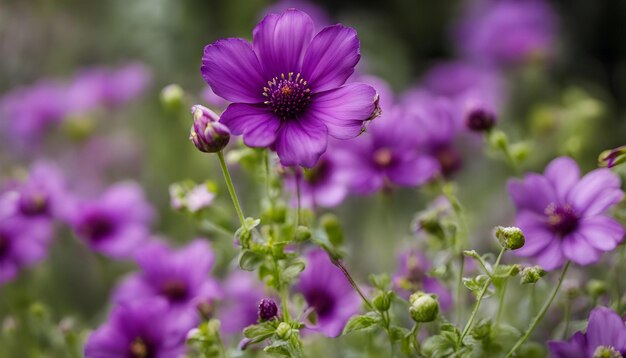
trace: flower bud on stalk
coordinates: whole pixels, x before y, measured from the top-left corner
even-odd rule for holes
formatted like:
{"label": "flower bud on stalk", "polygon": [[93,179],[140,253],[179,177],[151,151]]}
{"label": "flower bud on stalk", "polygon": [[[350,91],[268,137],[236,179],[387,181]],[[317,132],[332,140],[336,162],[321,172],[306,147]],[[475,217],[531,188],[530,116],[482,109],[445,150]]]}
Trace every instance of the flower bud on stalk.
{"label": "flower bud on stalk", "polygon": [[424,323],[433,321],[436,319],[439,312],[439,304],[436,298],[431,295],[427,294],[423,292],[416,292],[410,296],[410,306],[409,310],[411,317],[415,322],[420,323]]}
{"label": "flower bud on stalk", "polygon": [[496,121],[496,117],[494,113],[486,108],[480,107],[476,107],[471,109],[467,112],[466,121],[466,125],[469,130],[476,132],[487,132],[491,130],[494,126]]}
{"label": "flower bud on stalk", "polygon": [[527,267],[522,270],[520,275],[521,279],[521,284],[535,283],[542,277],[546,275],[546,271],[544,270],[539,266],[535,266],[531,267]]}
{"label": "flower bud on stalk", "polygon": [[199,150],[203,152],[210,153],[220,152],[228,143],[230,139],[230,130],[224,125],[219,122],[219,117],[216,113],[205,107],[200,105],[196,105],[192,107],[193,121],[194,121],[190,131],[190,139]]}
{"label": "flower bud on stalk", "polygon": [[500,243],[501,246],[507,250],[515,250],[519,249],[524,246],[525,242],[525,238],[522,230],[516,227],[500,227],[502,226],[496,228],[496,237]]}
{"label": "flower bud on stalk", "polygon": [[601,153],[598,159],[598,163],[600,167],[606,167],[611,168],[622,163],[626,162],[626,146],[621,146],[610,150],[607,150]]}
{"label": "flower bud on stalk", "polygon": [[280,338],[286,340],[291,336],[291,332],[292,330],[290,325],[284,322],[281,322],[276,329],[276,335]]}
{"label": "flower bud on stalk", "polygon": [[258,316],[261,321],[267,321],[272,319],[277,316],[278,310],[276,302],[274,300],[267,298],[263,298],[260,302],[258,306]]}

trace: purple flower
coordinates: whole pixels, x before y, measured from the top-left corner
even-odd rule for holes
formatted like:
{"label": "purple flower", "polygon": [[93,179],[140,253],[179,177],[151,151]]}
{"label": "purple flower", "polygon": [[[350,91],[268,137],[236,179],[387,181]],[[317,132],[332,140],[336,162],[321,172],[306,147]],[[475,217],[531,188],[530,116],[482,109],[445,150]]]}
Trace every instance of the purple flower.
{"label": "purple flower", "polygon": [[212,306],[215,300],[221,296],[221,291],[217,282],[209,276],[214,260],[214,255],[208,243],[204,240],[199,239],[178,250],[173,250],[163,243],[154,243],[140,250],[135,258],[142,272],[130,275],[117,288],[114,295],[114,302],[121,304],[160,296],[168,301],[175,320],[191,326],[198,323],[200,319],[198,312],[199,308]]}
{"label": "purple flower", "polygon": [[310,16],[315,24],[317,29],[331,25],[331,21],[327,12],[321,7],[312,2],[304,0],[280,0],[266,8],[265,14],[276,13],[280,13],[293,8],[301,10]]}
{"label": "purple flower", "polygon": [[624,229],[621,224],[606,214],[607,210],[622,200],[625,194],[620,190],[620,177],[607,169],[595,169],[581,178],[579,168],[575,161],[567,157],[561,157],[552,161],[547,167],[543,175],[533,173],[527,174],[523,180],[509,180],[508,191],[517,208],[516,225],[522,229],[526,238],[525,246],[514,252],[520,255],[534,257],[539,265],[546,270],[553,270],[563,265],[567,259],[582,265],[587,265],[598,261],[602,253],[614,249],[624,238]]}
{"label": "purple flower", "polygon": [[626,325],[621,317],[611,309],[604,307],[598,307],[591,311],[586,332],[577,332],[567,341],[552,341],[548,342],[549,349],[553,358],[577,358],[600,357],[620,357],[626,354]]}
{"label": "purple flower", "polygon": [[93,250],[114,258],[127,258],[132,256],[137,248],[148,241],[150,232],[148,227],[154,215],[153,209],[145,200],[142,189],[135,183],[126,182],[113,185],[96,200],[80,202],[74,210],[71,221],[77,235],[89,245]]}
{"label": "purple flower", "polygon": [[181,357],[185,350],[185,335],[190,327],[183,327],[175,325],[171,319],[171,315],[167,301],[160,299],[150,299],[152,300],[137,301],[132,303],[119,306],[113,309],[107,322],[102,325],[89,336],[85,346],[85,358],[136,357],[174,358]]}
{"label": "purple flower", "polygon": [[207,86],[201,93],[201,98],[212,108],[220,111],[224,109],[228,106],[229,102],[224,99],[213,92],[210,86]]}
{"label": "purple flower", "polygon": [[452,297],[448,289],[435,278],[428,275],[431,268],[431,263],[418,251],[413,249],[400,255],[398,259],[398,267],[393,278],[394,287],[404,299],[408,299],[411,294],[420,291],[428,293],[432,293],[437,295],[440,306],[444,309],[450,308],[452,304]]}
{"label": "purple flower", "polygon": [[259,302],[267,296],[263,287],[252,273],[240,270],[232,273],[223,283],[224,299],[220,306],[218,316],[221,323],[221,330],[224,335],[229,336],[240,334],[245,327],[257,323]]}
{"label": "purple flower", "polygon": [[245,144],[252,147],[269,147],[276,151],[283,165],[313,167],[321,155],[326,151],[328,136],[338,139],[349,139],[360,135],[364,122],[372,118],[376,110],[376,91],[368,85],[357,83],[345,84],[360,58],[359,43],[354,29],[338,25],[327,27],[315,35],[314,23],[307,14],[294,9],[290,9],[281,14],[269,14],[253,30],[253,44],[238,38],[220,40],[205,47],[201,71],[204,78],[216,94],[233,103],[222,113],[221,121],[236,135],[243,135]]}
{"label": "purple flower", "polygon": [[317,324],[309,328],[330,337],[335,337],[339,336],[350,317],[358,313],[360,309],[360,298],[339,269],[333,265],[325,251],[321,249],[317,249],[307,254],[307,264],[305,269],[302,273],[295,289],[302,294],[310,307],[314,309],[317,316]]}
{"label": "purple flower", "polygon": [[478,62],[491,65],[512,65],[527,62],[532,59],[549,57],[554,47],[556,27],[556,18],[548,2],[544,0],[527,0],[523,1],[511,0],[498,1],[488,0],[471,2],[467,13],[457,30],[457,42],[462,52],[472,59]]}

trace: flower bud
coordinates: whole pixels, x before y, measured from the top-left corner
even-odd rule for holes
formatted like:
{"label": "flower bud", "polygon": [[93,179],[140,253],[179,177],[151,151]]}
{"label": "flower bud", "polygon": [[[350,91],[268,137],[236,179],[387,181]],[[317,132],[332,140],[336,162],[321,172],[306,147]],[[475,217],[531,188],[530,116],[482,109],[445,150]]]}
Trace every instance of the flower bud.
{"label": "flower bud", "polygon": [[626,146],[621,146],[611,150],[607,150],[601,153],[598,159],[598,165],[601,167],[606,167],[611,168],[626,161]]}
{"label": "flower bud", "polygon": [[201,152],[212,153],[222,150],[228,143],[230,139],[230,130],[224,125],[219,122],[219,116],[209,109],[200,105],[196,105],[192,107],[193,119],[193,124],[190,131],[190,139]]}
{"label": "flower bud", "polygon": [[298,226],[295,232],[295,241],[298,242],[303,242],[311,238],[311,231],[308,227],[301,225],[299,226]]}
{"label": "flower bud", "polygon": [[336,246],[340,246],[343,242],[343,233],[341,225],[337,217],[333,214],[328,213],[323,215],[320,219],[320,223],[327,235],[329,240],[332,244]]}
{"label": "flower bud", "polygon": [[161,91],[160,96],[160,100],[163,107],[168,110],[176,111],[182,108],[183,104],[184,91],[179,85],[175,84],[171,84],[164,87]]}
{"label": "flower bud", "polygon": [[420,323],[424,323],[433,321],[436,319],[439,312],[439,304],[437,300],[432,296],[423,292],[418,292],[411,295],[409,300],[410,302],[410,306],[409,310],[411,317],[415,322]]}
{"label": "flower bud", "polygon": [[496,116],[492,111],[482,107],[477,106],[471,109],[467,112],[465,125],[472,131],[479,132],[485,132],[491,130],[495,124],[496,120]]}
{"label": "flower bud", "polygon": [[382,292],[373,299],[373,304],[376,309],[380,311],[385,311],[389,310],[393,293],[392,291],[388,291],[386,292]]}
{"label": "flower bud", "polygon": [[535,266],[531,267],[527,267],[522,270],[520,274],[521,278],[521,284],[535,283],[542,277],[546,275],[546,271],[544,270],[539,266]]}
{"label": "flower bud", "polygon": [[496,232],[495,234],[502,247],[508,250],[516,250],[524,246],[525,242],[525,238],[522,230],[516,227],[502,227],[500,226],[496,228]]}
{"label": "flower bud", "polygon": [[285,322],[281,322],[278,326],[275,331],[277,336],[282,339],[284,340],[288,339],[291,335],[291,326]]}
{"label": "flower bud", "polygon": [[595,298],[596,298],[608,292],[608,288],[606,283],[603,281],[595,279],[591,279],[588,283],[587,282],[586,289],[589,295]]}
{"label": "flower bud", "polygon": [[278,310],[276,302],[274,300],[267,298],[263,298],[260,302],[258,306],[258,316],[261,321],[265,321],[270,320],[277,316]]}
{"label": "flower bud", "polygon": [[494,130],[490,132],[489,136],[489,140],[490,144],[493,148],[500,149],[506,149],[508,146],[508,139],[507,135],[503,132],[499,130]]}

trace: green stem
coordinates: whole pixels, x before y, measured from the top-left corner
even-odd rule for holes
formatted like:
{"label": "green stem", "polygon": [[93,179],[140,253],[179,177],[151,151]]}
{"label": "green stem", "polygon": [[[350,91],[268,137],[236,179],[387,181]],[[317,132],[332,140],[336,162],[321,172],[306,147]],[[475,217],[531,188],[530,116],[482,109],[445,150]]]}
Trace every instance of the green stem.
{"label": "green stem", "polygon": [[421,350],[418,336],[420,324],[416,322],[413,326],[409,334],[412,338],[415,351],[418,356],[421,356]]}
{"label": "green stem", "polygon": [[[486,281],[482,289],[479,294],[475,305],[470,317],[462,333],[457,342],[457,346],[463,343],[463,338],[467,335],[470,330],[472,326],[479,309],[484,296],[489,287],[492,282],[492,278],[493,277],[489,276]],[[497,258],[493,268],[493,272],[495,272],[497,268],[506,249],[503,247],[500,252]]]}
{"label": "green stem", "polygon": [[288,296],[287,287],[283,285],[280,290],[281,302],[283,317],[284,322],[289,322],[290,318],[290,316],[288,306]]}
{"label": "green stem", "polygon": [[371,310],[375,310],[374,306],[373,305],[367,298],[363,293],[346,268],[340,260],[332,260],[333,264],[339,268],[347,279],[351,285],[359,295],[364,302],[368,307]]}
{"label": "green stem", "polygon": [[505,299],[508,283],[508,279],[505,279],[502,287],[500,292],[499,303],[496,319],[496,323],[495,326],[498,327],[503,311],[504,307]]}
{"label": "green stem", "polygon": [[565,301],[564,314],[564,327],[562,337],[563,340],[566,340],[568,337],[569,326],[571,317],[571,303],[569,297],[566,297]]}
{"label": "green stem", "polygon": [[217,152],[220,163],[221,168],[226,182],[228,190],[240,221],[242,227],[247,230],[247,226],[245,222],[245,219],[236,193],[234,187],[229,171],[224,158],[223,151]]}
{"label": "green stem", "polygon": [[561,286],[567,271],[570,265],[570,261],[567,261],[561,272],[557,285],[554,289],[549,298],[544,304],[539,313],[535,317],[527,330],[524,334],[516,343],[506,356],[507,358],[512,356],[515,351],[527,340],[539,322],[543,317],[546,313],[553,301]]}
{"label": "green stem", "polygon": [[200,225],[205,229],[211,231],[213,231],[222,235],[230,238],[234,237],[234,233],[223,227],[211,221],[207,220],[203,220]]}
{"label": "green stem", "polygon": [[457,286],[457,301],[456,299],[457,305],[457,323],[461,324],[460,323],[463,317],[463,296],[464,288],[463,281],[464,265],[465,259],[462,251],[459,255],[459,272]]}
{"label": "green stem", "polygon": [[301,179],[301,174],[297,173],[296,174],[296,184],[297,204],[297,210],[296,215],[295,228],[297,229],[301,221],[301,183],[302,177]]}

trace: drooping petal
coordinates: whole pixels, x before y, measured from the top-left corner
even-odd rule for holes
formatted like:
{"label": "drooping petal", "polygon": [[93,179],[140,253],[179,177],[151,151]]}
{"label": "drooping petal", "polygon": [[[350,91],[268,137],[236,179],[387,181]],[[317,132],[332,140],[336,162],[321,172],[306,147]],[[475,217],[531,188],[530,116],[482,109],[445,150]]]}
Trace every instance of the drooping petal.
{"label": "drooping petal", "polygon": [[231,102],[260,103],[264,101],[263,92],[263,87],[266,80],[263,75],[261,66],[254,52],[250,43],[243,39],[237,38],[229,38],[227,39],[219,40],[205,47],[202,62],[201,72],[203,77],[217,95]]}
{"label": "drooping petal", "polygon": [[375,110],[377,93],[375,89],[368,85],[360,83],[352,83],[341,87],[320,93],[314,94],[308,110],[308,114],[316,118],[324,123],[328,129],[329,136],[339,139],[350,139],[359,135],[363,129],[364,121],[370,119]]}
{"label": "drooping petal", "polygon": [[416,155],[415,157],[392,166],[387,169],[386,173],[388,177],[393,183],[404,186],[420,185],[431,179],[439,170],[440,166],[438,162],[429,156]]}
{"label": "drooping petal", "polygon": [[580,265],[588,265],[598,261],[601,255],[601,252],[595,249],[589,244],[585,238],[578,233],[576,232],[564,237],[562,241],[562,246],[563,254],[570,260]]}
{"label": "drooping petal", "polygon": [[550,182],[544,177],[538,174],[530,173],[522,180],[510,180],[507,184],[507,189],[517,208],[519,210],[527,209],[543,215],[546,208],[557,199],[553,188]]}
{"label": "drooping petal", "polygon": [[314,25],[312,19],[304,12],[294,9],[288,9],[281,14],[268,14],[255,28],[253,32],[253,44],[268,80],[282,73],[286,75],[290,72],[296,73],[300,72],[304,51],[313,37],[314,33]]}
{"label": "drooping petal", "polygon": [[287,166],[296,166],[298,165],[309,168],[313,167],[317,162],[322,154],[326,151],[328,131],[325,125],[321,122],[313,118],[306,118],[304,116],[296,120],[290,120],[283,122],[279,129],[274,146],[282,165]]}
{"label": "drooping petal", "polygon": [[304,56],[302,68],[302,72],[303,78],[307,80],[312,92],[323,92],[343,85],[348,78],[353,74],[355,65],[357,64],[360,58],[359,47],[359,41],[355,30],[351,28],[340,25],[333,25],[325,28],[316,35],[311,42]]}
{"label": "drooping petal", "polygon": [[583,236],[590,245],[597,249],[604,251],[608,251],[612,250],[623,240],[625,232],[624,227],[618,222],[610,217],[600,216],[596,216],[592,217],[584,218],[579,224],[578,232]]}
{"label": "drooping petal", "polygon": [[619,176],[608,169],[597,169],[587,174],[573,187],[568,196],[569,201],[581,214],[588,215],[593,215],[602,212],[612,205],[616,204],[623,198],[623,194],[619,188],[621,183]]}
{"label": "drooping petal", "polygon": [[570,190],[573,188],[580,178],[580,170],[576,162],[572,159],[568,157],[559,157],[552,161],[545,170],[545,175],[552,184],[560,200],[565,199]]}
{"label": "drooping petal", "polygon": [[624,351],[626,348],[626,327],[622,318],[616,313],[610,309],[605,307],[598,307],[591,312],[587,329],[587,342],[590,350],[594,350],[597,346],[603,346],[612,347],[619,351]]}
{"label": "drooping petal", "polygon": [[254,105],[248,104],[232,103],[222,115],[220,121],[228,127],[234,135],[243,135],[245,144],[252,147],[266,147],[274,143],[280,123],[280,119],[265,105]]}

